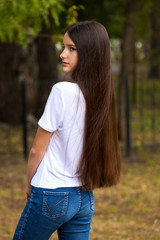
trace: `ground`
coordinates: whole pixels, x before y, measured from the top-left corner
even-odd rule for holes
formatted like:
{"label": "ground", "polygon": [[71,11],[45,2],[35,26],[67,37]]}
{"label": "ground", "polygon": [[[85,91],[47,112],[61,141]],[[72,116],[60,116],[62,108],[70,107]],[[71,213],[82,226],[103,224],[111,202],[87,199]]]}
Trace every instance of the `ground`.
{"label": "ground", "polygon": [[[96,207],[91,227],[90,240],[159,240],[160,238],[160,187],[160,152],[156,150],[152,151],[147,149],[140,149],[131,153],[131,157],[129,158],[122,157],[122,177],[121,182],[117,187],[97,189],[94,192]],[[12,239],[16,225],[22,210],[25,204],[26,161],[18,154],[4,154],[0,155],[0,162],[1,166],[0,171],[0,180],[1,184],[0,199],[0,239],[5,240]],[[57,235],[55,232],[49,240],[58,240]]]}

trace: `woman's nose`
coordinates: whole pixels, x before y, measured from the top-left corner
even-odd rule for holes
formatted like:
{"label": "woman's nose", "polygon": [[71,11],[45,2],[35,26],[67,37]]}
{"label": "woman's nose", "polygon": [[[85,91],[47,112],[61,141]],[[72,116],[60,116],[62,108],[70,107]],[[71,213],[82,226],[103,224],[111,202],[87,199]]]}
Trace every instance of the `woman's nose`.
{"label": "woman's nose", "polygon": [[66,54],[64,49],[60,55],[60,58],[63,59],[66,57]]}

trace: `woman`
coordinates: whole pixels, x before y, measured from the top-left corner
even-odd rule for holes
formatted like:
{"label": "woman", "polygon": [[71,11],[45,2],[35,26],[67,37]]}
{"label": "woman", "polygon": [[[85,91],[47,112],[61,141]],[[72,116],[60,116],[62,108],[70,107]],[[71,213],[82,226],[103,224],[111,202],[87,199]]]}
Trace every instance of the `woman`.
{"label": "woman", "polygon": [[58,235],[60,240],[85,240],[89,239],[90,226],[94,210],[94,199],[92,191],[96,188],[112,186],[118,183],[120,179],[120,152],[118,142],[115,111],[115,106],[113,85],[111,75],[111,67],[110,48],[108,35],[104,26],[97,22],[93,21],[85,21],[76,23],[68,27],[65,33],[63,43],[63,50],[60,56],[62,60],[63,71],[67,73],[72,73],[72,82],[61,82],[54,85],[50,94],[43,114],[38,123],[39,127],[31,150],[29,154],[27,176],[27,186],[26,190],[27,202],[19,222],[13,239],[16,240],[20,239],[27,240],[31,239],[36,240],[41,240],[49,239],[54,231],[58,229]]}

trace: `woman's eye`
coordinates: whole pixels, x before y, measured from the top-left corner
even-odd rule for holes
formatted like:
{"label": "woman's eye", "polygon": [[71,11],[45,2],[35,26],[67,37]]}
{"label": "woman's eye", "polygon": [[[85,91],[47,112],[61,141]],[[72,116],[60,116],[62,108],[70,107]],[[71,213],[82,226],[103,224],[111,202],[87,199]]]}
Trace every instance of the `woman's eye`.
{"label": "woman's eye", "polygon": [[63,52],[65,48],[66,48],[71,52],[77,50],[75,47],[68,47],[70,46],[66,47],[65,46],[66,45],[62,45],[62,50]]}
{"label": "woman's eye", "polygon": [[70,51],[73,51],[77,49],[73,47],[70,47]]}

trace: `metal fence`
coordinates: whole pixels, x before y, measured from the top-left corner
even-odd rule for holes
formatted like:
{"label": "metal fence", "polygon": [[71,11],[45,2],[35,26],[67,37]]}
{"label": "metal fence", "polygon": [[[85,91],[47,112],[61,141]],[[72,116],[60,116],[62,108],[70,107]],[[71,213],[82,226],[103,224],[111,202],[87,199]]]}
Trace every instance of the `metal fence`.
{"label": "metal fence", "polygon": [[129,102],[129,112],[130,112],[128,121],[130,125],[130,141],[131,149],[140,148],[146,148],[154,149],[159,146],[160,140],[160,97],[159,93],[160,87],[160,80],[154,79],[149,79],[139,78],[136,83],[136,90],[133,88],[134,84],[129,78],[128,83],[128,89],[129,93],[127,99],[125,100]]}
{"label": "metal fence", "polygon": [[[159,92],[160,88],[160,80],[136,79],[136,89],[135,84],[130,78],[126,78],[126,94],[125,99],[126,105],[126,125],[127,129],[126,140],[120,144],[123,149],[123,154],[130,156],[135,149],[143,148],[147,147],[153,149],[159,145],[160,141],[160,96]],[[22,113],[21,124],[18,126],[7,126],[1,123],[0,127],[2,127],[0,133],[1,140],[2,138],[8,142],[0,147],[0,154],[4,154],[6,150],[7,151],[12,153],[16,153],[18,152],[24,155],[25,159],[29,149],[33,140],[36,129],[36,125],[37,121],[33,115],[34,120],[34,124],[31,124],[31,118],[28,117],[31,116],[31,110],[28,105],[27,98],[27,83],[23,82],[21,84],[21,95]],[[13,135],[12,130],[16,129],[22,134],[12,141]],[[44,101],[43,105],[45,105],[45,101],[47,100],[47,95],[46,98],[42,101]],[[115,82],[115,88],[117,89],[117,85]],[[48,88],[48,93],[49,95],[50,88]],[[34,112],[32,108],[32,114]],[[17,149],[17,143],[19,147]],[[7,149],[4,147],[7,146]],[[47,82],[44,84],[48,84]]]}

